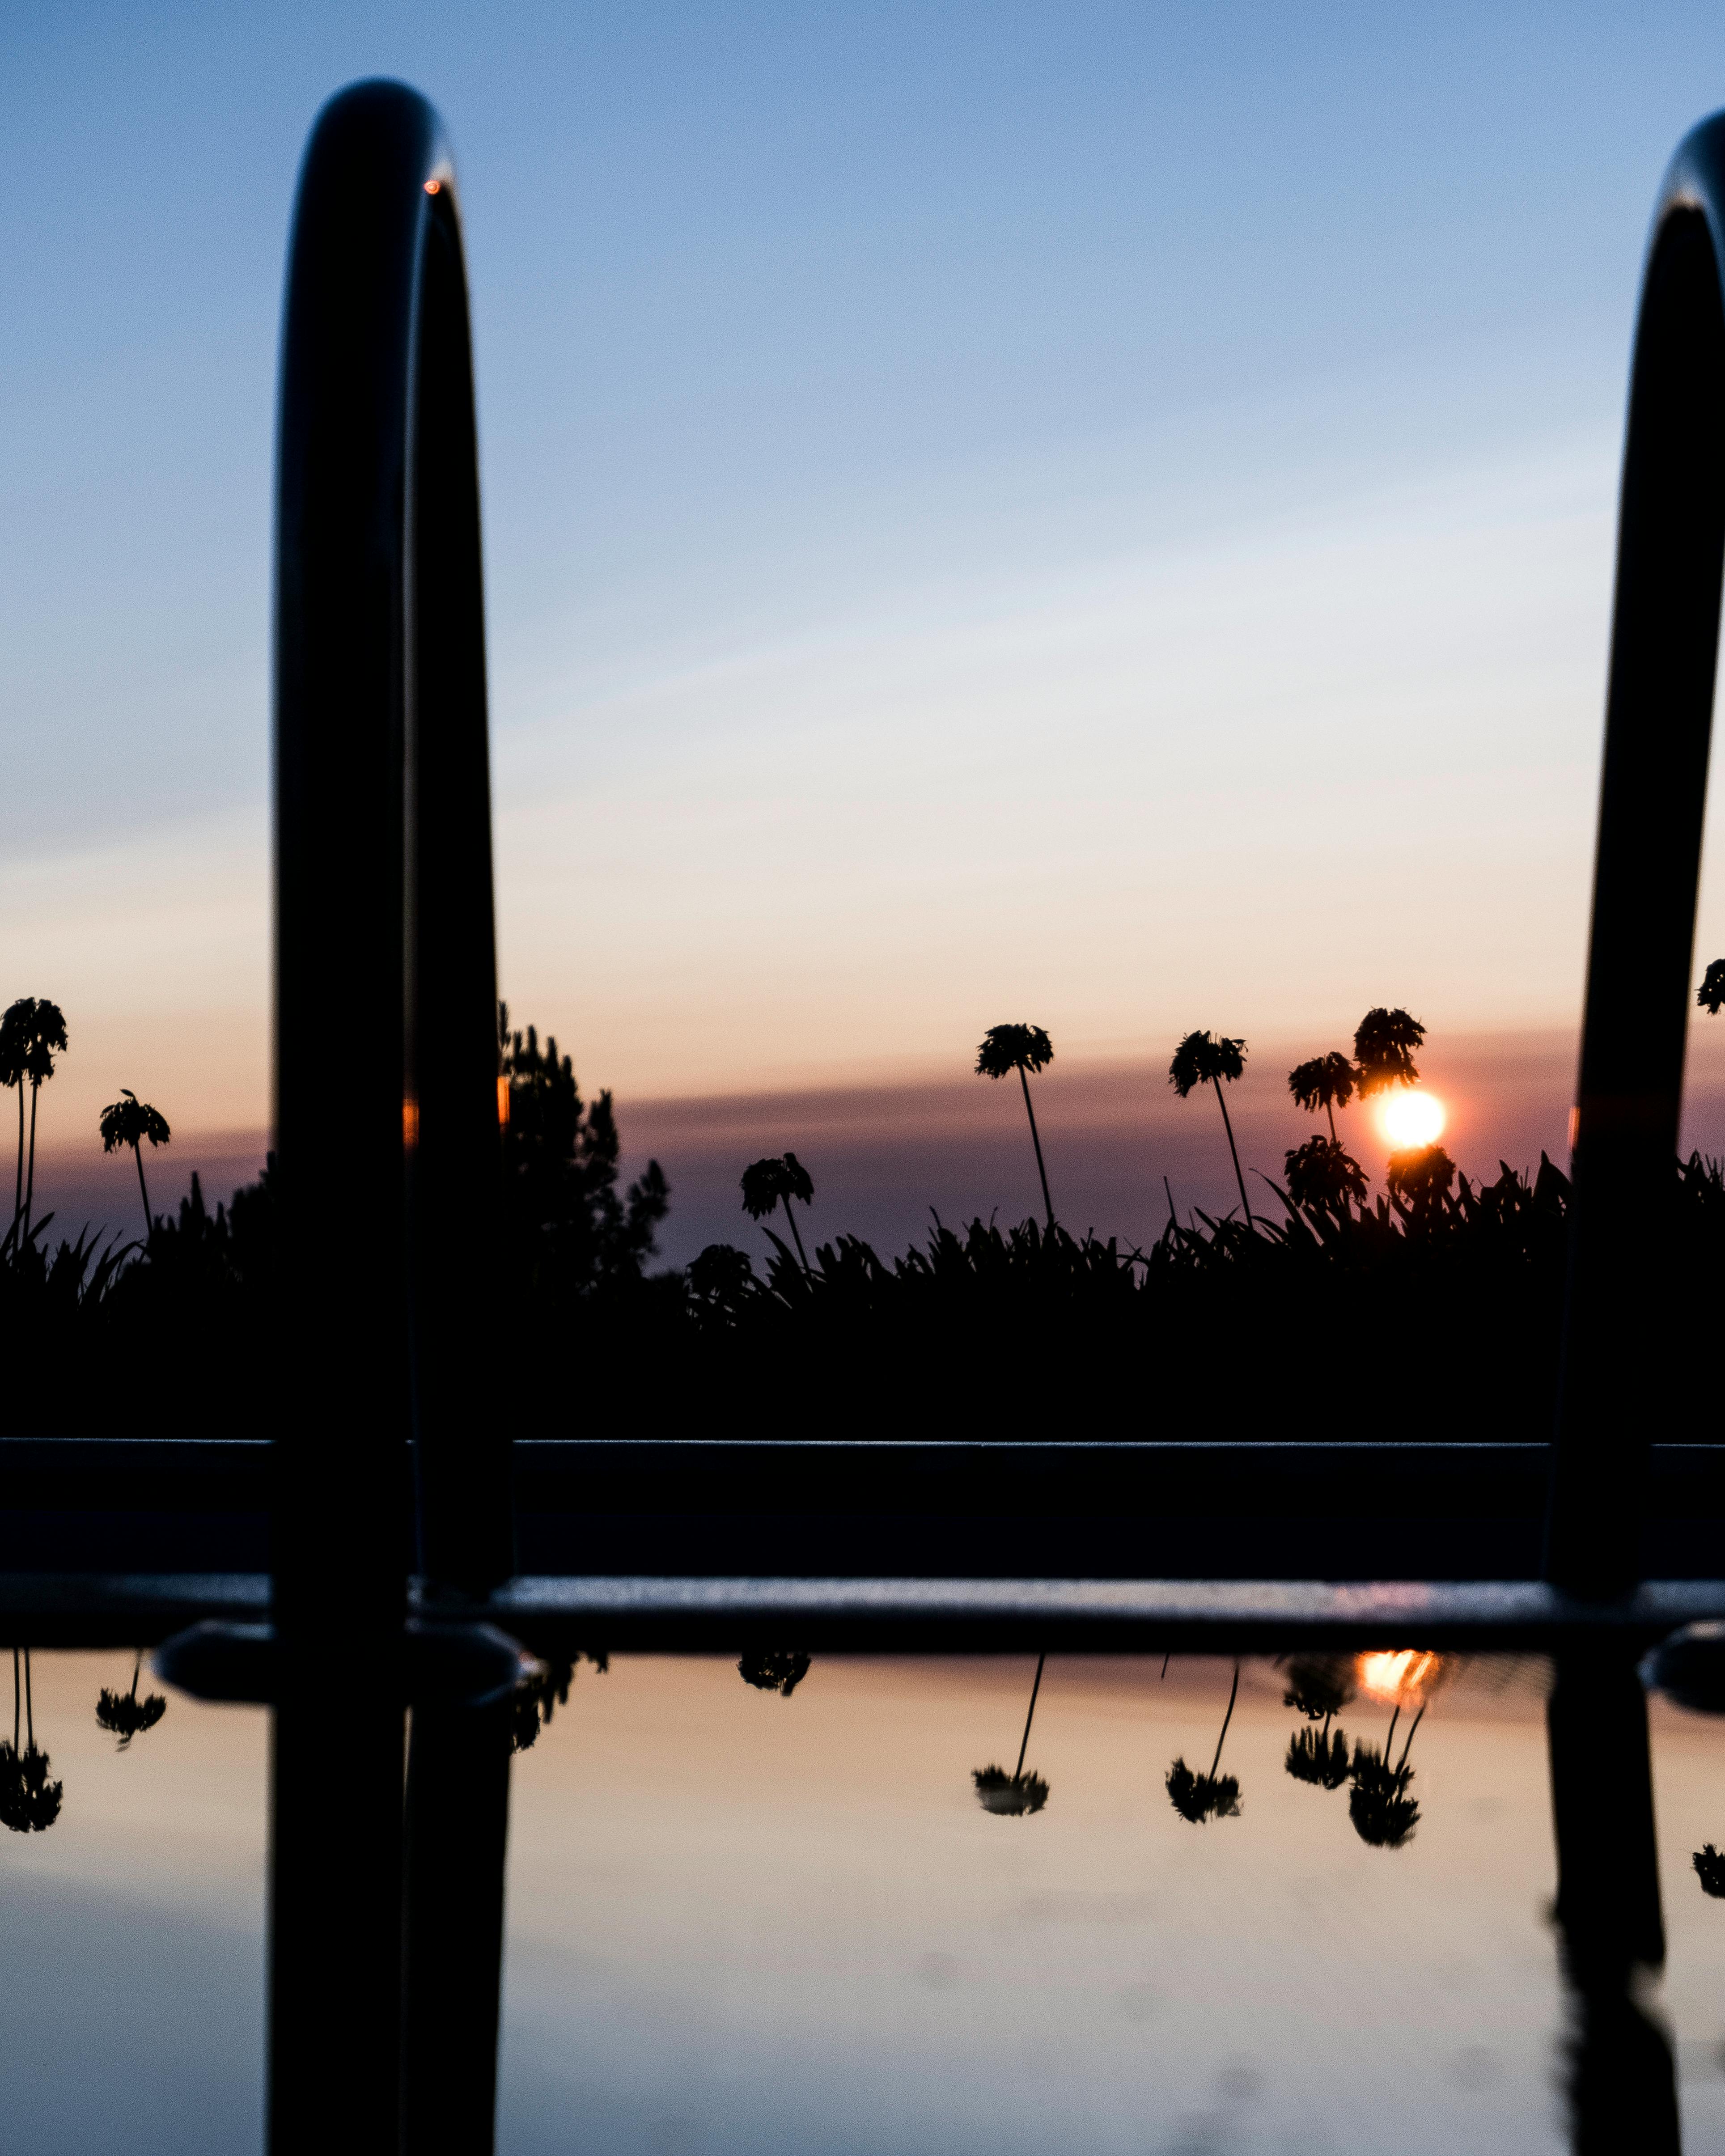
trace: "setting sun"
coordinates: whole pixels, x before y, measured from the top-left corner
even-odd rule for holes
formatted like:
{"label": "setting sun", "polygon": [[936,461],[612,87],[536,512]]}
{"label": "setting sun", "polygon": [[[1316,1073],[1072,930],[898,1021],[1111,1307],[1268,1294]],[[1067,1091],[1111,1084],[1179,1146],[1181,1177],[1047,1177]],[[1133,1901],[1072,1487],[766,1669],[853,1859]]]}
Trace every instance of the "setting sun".
{"label": "setting sun", "polygon": [[1423,1091],[1397,1089],[1386,1096],[1379,1115],[1384,1134],[1396,1149],[1423,1147],[1435,1142],[1445,1127],[1446,1118],[1444,1105],[1437,1097]]}

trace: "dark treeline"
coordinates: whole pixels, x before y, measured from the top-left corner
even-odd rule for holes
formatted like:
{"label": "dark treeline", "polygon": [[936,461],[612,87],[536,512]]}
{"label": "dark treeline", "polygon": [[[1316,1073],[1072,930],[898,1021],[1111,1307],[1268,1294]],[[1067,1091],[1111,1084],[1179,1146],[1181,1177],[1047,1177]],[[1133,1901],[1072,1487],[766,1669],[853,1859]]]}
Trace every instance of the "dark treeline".
{"label": "dark treeline", "polygon": [[[1382,1439],[1544,1437],[1552,1426],[1571,1188],[1555,1165],[1471,1183],[1436,1144],[1391,1157],[1388,1192],[1376,1196],[1337,1137],[1317,1135],[1288,1155],[1283,1184],[1265,1182],[1255,1214],[1172,1217],[1147,1250],[1067,1232],[1045,1193],[1045,1222],[933,1226],[922,1247],[890,1257],[845,1235],[809,1249],[796,1216],[814,1197],[811,1172],[790,1152],[743,1171],[741,1211],[757,1223],[762,1267],[742,1247],[710,1245],[684,1271],[653,1268],[671,1192],[656,1162],[624,1188],[611,1095],[583,1101],[569,1058],[500,1014],[504,1186],[494,1263],[503,1289],[497,1410],[523,1434]],[[138,1243],[58,1240],[23,1211],[0,1245],[0,1336],[8,1341],[8,1427],[15,1434],[270,1435],[277,1368],[296,1348],[276,1332],[278,1250],[272,1170],[211,1211],[198,1184]],[[1725,1285],[1725,1185],[1718,1163],[1676,1163],[1664,1207],[1643,1226],[1646,1265],[1661,1272],[1670,1333],[1649,1361],[1648,1418],[1655,1435],[1678,1438]],[[1291,1074],[1296,1099],[1330,1118],[1355,1091],[1411,1081],[1422,1029],[1403,1012],[1371,1012],[1356,1037],[1356,1060],[1337,1053]],[[1028,1081],[1054,1054],[1040,1028],[993,1028],[978,1057],[982,1075],[1018,1075],[1041,1166]],[[1233,1152],[1222,1087],[1239,1073],[1244,1043],[1192,1034],[1176,1052],[1173,1083],[1215,1089]],[[137,1154],[126,1097],[103,1118]],[[370,1232],[331,1199],[331,1238]]]}
{"label": "dark treeline", "polygon": [[[693,1435],[1341,1439],[1543,1436],[1551,1426],[1570,1186],[1556,1167],[1360,1199],[1344,1190],[1245,1224],[1197,1214],[1142,1250],[1038,1224],[934,1225],[922,1247],[889,1258],[848,1235],[818,1245],[809,1261],[770,1228],[763,1271],[740,1248],[711,1246],[683,1272],[649,1269],[669,1192],[656,1167],[619,1191],[617,1128],[608,1097],[581,1102],[568,1063],[526,1039],[518,1050],[508,1140],[509,1197],[497,1265],[507,1285],[499,1404],[521,1435]],[[198,1184],[142,1246],[95,1250],[87,1237],[48,1252],[42,1223],[0,1269],[0,1324],[16,1347],[8,1378],[13,1433],[265,1435],[270,1430],[271,1371],[293,1345],[275,1337],[274,1200],[269,1173],[211,1212]],[[1666,1219],[1649,1224],[1649,1258],[1669,1279],[1672,1394],[1647,1401],[1657,1435],[1678,1438],[1685,1343],[1707,1341],[1725,1286],[1725,1185],[1718,1163],[1695,1158],[1675,1168]]]}

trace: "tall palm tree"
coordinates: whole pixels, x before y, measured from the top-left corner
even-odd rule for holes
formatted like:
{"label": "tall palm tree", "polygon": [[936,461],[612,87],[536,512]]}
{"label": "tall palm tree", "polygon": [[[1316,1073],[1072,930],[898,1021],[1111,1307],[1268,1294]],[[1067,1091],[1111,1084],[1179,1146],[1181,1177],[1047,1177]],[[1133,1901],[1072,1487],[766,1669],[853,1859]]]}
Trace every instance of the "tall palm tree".
{"label": "tall palm tree", "polygon": [[1220,1107],[1240,1194],[1245,1219],[1250,1226],[1252,1218],[1222,1086],[1242,1076],[1246,1046],[1245,1040],[1213,1036],[1206,1030],[1191,1032],[1181,1040],[1171,1063],[1169,1078],[1179,1098],[1186,1098],[1197,1085],[1209,1084],[1214,1087]]}
{"label": "tall palm tree", "polygon": [[28,1235],[33,1197],[33,1161],[39,1093],[42,1084],[54,1075],[55,1052],[64,1052],[69,1045],[64,1017],[59,1006],[48,999],[34,999],[24,1025],[25,1070],[31,1089],[28,1168],[25,1180],[23,1214],[23,1233]]}
{"label": "tall palm tree", "polygon": [[0,1085],[18,1090],[18,1130],[16,1160],[14,1224],[22,1218],[24,1163],[24,1082],[27,1074],[29,1023],[34,1009],[34,999],[28,997],[17,999],[0,1017]]}
{"label": "tall palm tree", "polygon": [[146,1138],[154,1147],[168,1142],[172,1135],[167,1121],[151,1105],[140,1101],[131,1089],[122,1089],[122,1100],[103,1109],[98,1122],[105,1153],[129,1144],[134,1152],[146,1219],[146,1240],[152,1233],[152,1223],[141,1159],[141,1143]]}
{"label": "tall palm tree", "polygon": [[1328,1116],[1332,1144],[1337,1143],[1334,1111],[1338,1106],[1346,1106],[1358,1089],[1358,1076],[1353,1061],[1340,1051],[1333,1051],[1297,1065],[1289,1075],[1289,1088],[1297,1105],[1310,1114],[1322,1109]]}
{"label": "tall palm tree", "polygon": [[973,1771],[973,1782],[979,1803],[985,1810],[1000,1815],[1020,1815],[1041,1810],[1048,1799],[1049,1784],[1034,1773],[1025,1774],[1024,1761],[1046,1656],[1039,1655],[1018,1760],[1010,1777],[996,1763]]}
{"label": "tall palm tree", "polygon": [[135,1666],[130,1691],[123,1693],[101,1687],[95,1714],[98,1726],[119,1738],[117,1749],[124,1751],[135,1736],[152,1727],[164,1717],[167,1705],[164,1697],[148,1693],[141,1702],[137,1696],[142,1650],[135,1654]]}
{"label": "tall palm tree", "polygon": [[1028,1083],[1028,1075],[1039,1073],[1055,1059],[1050,1035],[1042,1027],[1024,1024],[1002,1024],[989,1028],[978,1048],[975,1074],[997,1081],[1015,1071],[1019,1075],[1043,1194],[1048,1229],[1052,1232],[1055,1222],[1043,1155]]}
{"label": "tall palm tree", "polygon": [[810,1204],[814,1189],[810,1178],[793,1152],[782,1156],[762,1158],[745,1168],[741,1182],[744,1209],[757,1220],[768,1217],[777,1206],[782,1205],[805,1272],[809,1270],[791,1207],[793,1199]]}
{"label": "tall palm tree", "polygon": [[1417,1084],[1420,1075],[1413,1056],[1424,1043],[1426,1029],[1402,1008],[1374,1007],[1365,1014],[1355,1033],[1356,1084],[1362,1099],[1394,1086]]}
{"label": "tall palm tree", "polygon": [[1165,1787],[1174,1810],[1190,1824],[1205,1823],[1209,1818],[1238,1816],[1240,1810],[1240,1787],[1236,1777],[1219,1775],[1219,1759],[1237,1697],[1240,1664],[1235,1662],[1232,1688],[1210,1770],[1204,1775],[1194,1775],[1181,1755],[1174,1760],[1165,1778]]}

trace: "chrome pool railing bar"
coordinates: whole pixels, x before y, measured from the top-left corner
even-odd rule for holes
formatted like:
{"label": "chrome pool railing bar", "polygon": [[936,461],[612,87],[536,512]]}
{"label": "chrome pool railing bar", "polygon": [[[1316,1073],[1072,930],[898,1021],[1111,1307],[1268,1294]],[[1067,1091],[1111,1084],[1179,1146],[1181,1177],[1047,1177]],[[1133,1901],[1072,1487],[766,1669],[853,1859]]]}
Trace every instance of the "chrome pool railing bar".
{"label": "chrome pool railing bar", "polygon": [[1650,1438],[1688,1406],[1680,1389],[1683,1343],[1673,1337],[1662,1269],[1671,1262],[1674,1188],[1725,548],[1725,113],[1698,125],[1680,146],[1662,185],[1645,263],[1632,369],[1620,496],[1617,570],[1583,1035],[1573,1131],[1574,1200],[1545,1564],[1548,1578],[1577,1592],[1609,1596],[1631,1589],[1636,1578]]}
{"label": "chrome pool railing bar", "polygon": [[[357,84],[325,106],[306,149],[293,218],[281,353],[275,567],[275,1168],[281,1233],[279,1381],[290,1431],[275,1464],[271,1677],[275,1715],[271,1840],[270,2136],[276,2156],[325,2147],[490,2148],[508,1768],[507,1700],[416,1709],[403,1798],[403,1661],[408,1562],[399,1512],[402,1440],[412,1437],[417,1490],[413,1532],[424,1595],[459,1609],[513,1571],[508,1438],[492,1412],[491,1263],[499,1192],[495,963],[479,503],[468,301],[455,169],[439,121],[416,92],[383,81]],[[333,1234],[333,1187],[364,1235]],[[331,1760],[341,1760],[341,1803],[329,1802]]]}

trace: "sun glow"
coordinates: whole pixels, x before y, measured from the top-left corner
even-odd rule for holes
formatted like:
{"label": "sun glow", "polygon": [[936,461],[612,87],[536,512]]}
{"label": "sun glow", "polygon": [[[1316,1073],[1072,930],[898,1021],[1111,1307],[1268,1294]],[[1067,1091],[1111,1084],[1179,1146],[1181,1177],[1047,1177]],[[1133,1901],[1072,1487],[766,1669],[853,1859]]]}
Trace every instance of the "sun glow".
{"label": "sun glow", "polygon": [[1360,1690],[1372,1698],[1387,1702],[1420,1697],[1430,1685],[1439,1671],[1441,1658],[1434,1652],[1400,1651],[1366,1654],[1358,1658],[1357,1679]]}
{"label": "sun glow", "polygon": [[1443,1104],[1437,1097],[1423,1091],[1397,1088],[1384,1096],[1379,1118],[1384,1136],[1396,1149],[1421,1148],[1434,1143],[1445,1127],[1446,1116]]}

